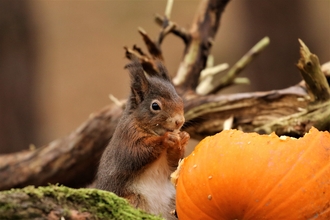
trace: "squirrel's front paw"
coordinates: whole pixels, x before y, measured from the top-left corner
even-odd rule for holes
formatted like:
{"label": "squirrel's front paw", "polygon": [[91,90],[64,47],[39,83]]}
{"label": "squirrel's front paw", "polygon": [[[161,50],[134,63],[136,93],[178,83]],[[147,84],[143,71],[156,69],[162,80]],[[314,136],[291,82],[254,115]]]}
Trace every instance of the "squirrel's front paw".
{"label": "squirrel's front paw", "polygon": [[[171,168],[171,171],[174,171],[176,168],[180,159],[183,158],[185,149],[185,146],[182,146],[181,143],[181,137],[180,133],[168,132],[166,132],[164,136],[165,136],[164,144],[168,145],[167,146],[167,155],[168,163]],[[187,137],[186,136],[182,134],[182,138],[183,136]]]}
{"label": "squirrel's front paw", "polygon": [[185,148],[188,143],[189,139],[190,139],[190,135],[186,132],[184,131],[180,131],[179,134],[180,138],[180,142],[181,148]]}
{"label": "squirrel's front paw", "polygon": [[180,139],[181,139],[179,134],[178,133],[170,132],[166,132],[164,135],[164,142],[166,146],[171,147],[180,145]]}

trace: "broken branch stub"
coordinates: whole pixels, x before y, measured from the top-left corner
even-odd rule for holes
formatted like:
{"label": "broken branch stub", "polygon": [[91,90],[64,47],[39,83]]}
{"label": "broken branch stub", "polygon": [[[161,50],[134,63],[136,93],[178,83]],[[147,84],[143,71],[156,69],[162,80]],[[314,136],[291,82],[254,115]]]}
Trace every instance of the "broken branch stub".
{"label": "broken branch stub", "polygon": [[303,41],[299,39],[300,46],[300,53],[301,57],[298,62],[297,66],[306,84],[307,89],[312,101],[319,102],[326,101],[330,99],[330,89],[325,74],[322,72],[318,57],[310,52],[309,48],[305,45]]}

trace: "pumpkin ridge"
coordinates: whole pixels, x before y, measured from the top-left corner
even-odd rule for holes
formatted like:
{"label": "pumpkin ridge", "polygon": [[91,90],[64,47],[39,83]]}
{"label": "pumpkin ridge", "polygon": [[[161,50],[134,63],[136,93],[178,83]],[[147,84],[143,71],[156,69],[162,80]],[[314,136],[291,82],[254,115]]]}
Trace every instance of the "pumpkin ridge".
{"label": "pumpkin ridge", "polygon": [[[217,195],[217,193],[214,193],[214,192],[210,186],[210,182],[207,183],[209,184],[206,184],[210,192],[210,196],[211,195],[213,196],[212,200],[215,205],[218,209],[219,210],[223,209],[222,208],[222,206],[217,202],[221,202],[217,199],[216,199],[215,195]],[[208,151],[206,152],[205,150],[204,154],[206,158],[207,156],[208,155],[214,153],[211,151],[215,149],[212,148],[211,150],[209,146],[210,146],[210,142],[212,143],[211,145],[213,145],[212,140],[214,139],[210,139],[207,144],[208,148],[207,146]],[[213,174],[210,173],[212,177]],[[208,176],[207,174],[206,176]],[[209,173],[209,170],[208,171]]]}
{"label": "pumpkin ridge", "polygon": [[[309,181],[304,182],[304,184],[295,190],[294,193],[290,194],[290,196],[286,198],[285,202],[282,203],[267,214],[270,214],[274,212],[287,204],[294,199],[295,196],[299,193],[300,193],[302,188],[308,188],[310,184],[311,184],[321,178],[320,177],[324,176],[325,171],[330,173],[330,162],[329,158],[327,164],[326,161],[324,165],[322,168],[318,168],[317,173],[312,177],[307,180]],[[314,136],[310,141],[309,139],[309,145],[306,151],[304,151],[304,154],[300,156],[300,157],[297,161],[302,159],[305,154],[306,156],[306,152],[312,147],[309,146],[320,146],[317,142],[319,141],[319,137],[318,136]],[[328,154],[328,159],[330,155],[330,154]],[[326,209],[329,209],[329,207],[326,207]],[[312,134],[307,134],[310,135]],[[303,137],[306,138],[308,137]]]}
{"label": "pumpkin ridge", "polygon": [[[285,201],[275,208],[267,213],[267,214],[271,216],[274,215],[271,213],[275,213],[279,211],[276,210],[281,210],[282,206],[287,207],[290,202],[295,199],[295,196],[300,193],[302,189],[308,189],[310,184],[312,184],[316,180],[321,177],[324,176],[324,172],[329,172],[330,164],[328,159],[328,163],[325,163],[323,167],[317,171],[316,175],[311,178],[309,178],[307,182],[306,182],[301,186],[297,187],[294,192],[287,197]],[[303,158],[304,158],[309,155],[310,150],[314,150],[313,146],[318,146],[317,141],[319,141],[319,135],[318,135],[316,136],[315,136],[309,140],[309,144],[301,156],[297,158],[296,162],[292,165],[291,169],[285,174],[278,183],[277,185],[282,183],[286,178],[291,176],[291,172],[294,172],[294,170],[301,162],[302,164]],[[295,141],[303,142],[299,144],[301,144],[305,141],[307,141],[307,137],[305,136]],[[260,207],[262,207],[263,203],[261,202],[259,206],[258,206],[256,210]],[[262,201],[266,200],[267,202],[267,198],[265,197]],[[273,188],[272,191],[277,189],[278,188]],[[324,208],[329,209],[329,206]],[[307,135],[311,135],[310,132],[309,134],[305,134]],[[310,216],[311,218],[314,216]],[[266,197],[269,197],[269,193],[268,196]],[[328,140],[330,140],[329,137]]]}
{"label": "pumpkin ridge", "polygon": [[[312,150],[314,148],[310,147],[314,145],[310,144],[303,152],[303,154],[298,157],[287,172],[277,181],[279,182],[274,183],[274,186],[278,186],[279,185],[288,179],[294,171],[295,167],[296,167],[300,160],[308,155],[308,152]],[[277,189],[278,188],[274,187],[260,200],[259,205],[245,213],[243,217],[245,218],[247,216],[251,216],[251,214],[255,213],[256,210],[260,210],[267,202],[273,193],[276,192]],[[302,137],[298,139],[292,141],[302,141]],[[286,145],[289,145],[285,147],[293,147],[288,144]],[[279,138],[281,137],[278,137],[276,134],[277,138]]]}
{"label": "pumpkin ridge", "polygon": [[[221,209],[221,205],[218,204],[218,200],[215,198],[213,198],[213,201],[216,206],[220,211]],[[212,186],[211,188],[209,184],[205,184],[207,185],[211,195],[215,195],[214,191],[212,190]]]}
{"label": "pumpkin ridge", "polygon": [[211,186],[210,188],[210,184],[206,184],[210,192],[210,196],[211,194],[212,196],[213,205],[214,203],[218,210],[221,210],[222,208],[223,207],[219,204],[218,203],[219,201],[216,196],[213,196],[218,194],[213,192],[215,191],[213,191]]}
{"label": "pumpkin ridge", "polygon": [[[201,212],[199,213],[202,213],[208,216],[209,217],[211,218],[209,219],[213,219],[213,217],[209,215],[209,214],[205,212],[197,205],[195,203],[190,197],[191,196],[187,196],[187,197],[192,205],[194,205],[196,208],[197,209]],[[188,195],[187,191],[186,191],[185,187],[181,187],[181,190],[183,190],[183,193],[187,195]],[[179,216],[178,216],[179,218],[181,217]]]}
{"label": "pumpkin ridge", "polygon": [[[308,188],[307,186],[313,182],[314,181],[323,176],[322,175],[322,174],[327,171],[330,172],[328,168],[330,168],[330,163],[327,164],[318,171],[317,174],[306,182],[304,184],[304,188]],[[282,203],[267,214],[270,214],[281,208],[282,206],[286,206],[287,204],[288,203],[299,193],[302,188],[302,186],[298,188],[297,188],[295,192],[289,195],[291,196],[287,197],[286,201]],[[326,204],[327,206],[323,212],[327,210],[330,210],[330,204]]]}
{"label": "pumpkin ridge", "polygon": [[[204,156],[205,157],[207,158],[209,154],[212,154],[213,147],[211,146],[214,146],[209,143],[212,142],[212,139],[207,140],[203,146],[204,150],[203,152]],[[215,195],[212,190],[209,184],[205,184],[209,190],[210,194],[210,195],[214,196]],[[217,208],[219,208],[222,206],[219,206],[217,202],[218,200],[214,198],[212,198],[212,203],[216,205]],[[215,219],[214,216],[210,215],[209,213],[205,213],[211,219]],[[201,175],[206,174],[201,171],[197,172]],[[195,162],[197,162],[196,160]],[[207,174],[206,176],[208,176]],[[202,211],[204,211],[203,209]]]}

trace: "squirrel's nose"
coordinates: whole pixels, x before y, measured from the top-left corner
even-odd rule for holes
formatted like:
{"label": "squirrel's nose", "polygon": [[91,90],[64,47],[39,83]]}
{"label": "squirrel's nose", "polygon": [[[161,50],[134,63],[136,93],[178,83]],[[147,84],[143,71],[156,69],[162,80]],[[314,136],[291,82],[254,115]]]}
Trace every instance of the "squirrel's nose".
{"label": "squirrel's nose", "polygon": [[177,115],[172,119],[174,119],[175,125],[179,128],[182,126],[185,121],[185,119],[183,115]]}

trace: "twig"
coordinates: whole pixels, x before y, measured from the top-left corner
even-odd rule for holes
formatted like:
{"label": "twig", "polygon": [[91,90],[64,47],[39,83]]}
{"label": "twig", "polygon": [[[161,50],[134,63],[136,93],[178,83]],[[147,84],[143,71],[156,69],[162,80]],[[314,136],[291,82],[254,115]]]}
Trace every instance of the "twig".
{"label": "twig", "polygon": [[114,104],[123,109],[125,108],[125,101],[121,101],[114,96],[115,95],[109,94],[109,98]]}
{"label": "twig", "polygon": [[200,81],[204,81],[206,78],[210,77],[212,80],[214,76],[215,75],[222,72],[230,67],[229,66],[227,63],[222,63],[224,64],[219,64],[219,65],[206,68],[201,72],[200,77]]}
{"label": "twig", "polygon": [[265,47],[269,45],[269,37],[265,37],[261,40],[244,55],[228,72],[225,76],[221,76],[220,74],[215,75],[211,78],[201,81],[199,85],[197,86],[196,91],[197,93],[201,95],[205,95],[217,92],[221,89],[228,86],[233,84],[234,83],[237,76],[259,53],[265,49]]}
{"label": "twig", "polygon": [[233,80],[233,84],[237,84],[235,85],[242,84],[250,84],[250,80],[248,78],[244,77],[237,77]]}
{"label": "twig", "polygon": [[160,46],[164,39],[166,35],[167,35],[175,28],[175,24],[174,23],[170,23],[164,20],[166,24],[165,23],[164,27],[159,34],[159,35],[157,43],[159,47],[160,47]]}
{"label": "twig", "polygon": [[299,39],[300,46],[300,53],[301,57],[298,62],[297,66],[301,74],[307,85],[306,86],[312,101],[325,101],[330,99],[330,88],[324,73],[322,72],[318,57],[310,52],[309,48],[305,45],[303,41]]}
{"label": "twig", "polygon": [[[144,29],[140,27],[139,26],[138,31],[142,37],[147,48],[149,52],[153,59],[156,59],[164,61],[164,60],[161,49],[161,45],[166,35],[167,35],[173,31],[176,27],[177,26],[173,23],[169,21],[171,14],[173,4],[173,0],[168,0],[167,3],[165,11],[165,15],[163,19],[162,20],[162,25],[161,23],[162,28],[160,32],[156,41],[152,40]],[[132,51],[126,48],[125,47],[126,51],[132,52]],[[139,53],[137,54],[141,55],[143,54]],[[135,51],[135,52],[139,52],[140,51]],[[153,63],[151,62],[149,61],[149,63]],[[143,60],[146,61],[146,59]],[[133,52],[134,53],[134,49]]]}
{"label": "twig", "polygon": [[173,5],[173,1],[175,0],[167,0],[166,8],[165,9],[165,13],[164,13],[167,19],[170,19]]}
{"label": "twig", "polygon": [[[191,36],[190,35],[184,28],[180,27],[175,23],[171,21],[168,21],[169,25],[171,25],[173,27],[170,32],[182,39],[184,42],[186,46],[190,40]],[[165,18],[158,14],[156,14],[155,17],[155,22],[162,27],[164,23]]]}
{"label": "twig", "polygon": [[147,47],[149,52],[153,57],[158,59],[163,60],[162,52],[161,52],[160,48],[160,44],[156,44],[148,35],[145,30],[140,27],[139,26],[138,31],[143,38],[144,41]]}
{"label": "twig", "polygon": [[174,29],[176,25],[169,20],[171,16],[172,9],[173,3],[174,0],[167,0],[167,2],[165,11],[164,15],[165,14],[162,24],[162,28],[159,34],[157,42],[156,42],[159,48],[166,35],[167,35]]}

